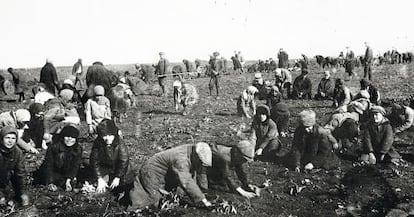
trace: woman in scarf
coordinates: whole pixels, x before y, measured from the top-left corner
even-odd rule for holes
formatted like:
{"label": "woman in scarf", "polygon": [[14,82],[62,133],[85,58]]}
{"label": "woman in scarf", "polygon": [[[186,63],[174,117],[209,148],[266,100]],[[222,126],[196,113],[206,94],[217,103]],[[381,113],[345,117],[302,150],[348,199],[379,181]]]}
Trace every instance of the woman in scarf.
{"label": "woman in scarf", "polygon": [[78,143],[79,130],[73,126],[69,125],[64,127],[58,135],[54,137],[54,140],[50,146],[48,147],[43,165],[45,180],[49,190],[53,191],[57,191],[57,186],[64,187],[66,191],[72,191],[73,185],[76,181],[81,162],[82,156],[82,147]]}

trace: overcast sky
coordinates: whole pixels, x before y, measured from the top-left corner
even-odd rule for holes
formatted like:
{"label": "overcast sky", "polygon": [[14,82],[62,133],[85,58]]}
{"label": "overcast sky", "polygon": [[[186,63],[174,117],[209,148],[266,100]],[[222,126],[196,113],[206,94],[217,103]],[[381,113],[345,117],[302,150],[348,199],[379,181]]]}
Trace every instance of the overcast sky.
{"label": "overcast sky", "polygon": [[196,58],[207,59],[210,53],[217,50],[228,59],[235,50],[241,50],[246,59],[260,59],[275,58],[279,48],[284,48],[292,58],[304,53],[311,57],[317,54],[336,56],[349,45],[358,55],[364,52],[364,41],[370,42],[376,54],[395,47],[402,51],[413,50],[414,42],[414,31],[411,24],[414,1],[406,0],[289,0],[128,0],[0,0],[0,26],[2,30],[0,37],[0,68],[15,67],[41,67],[47,58],[52,59],[55,65],[72,65],[79,58],[83,59],[85,64],[90,64],[94,61],[101,61],[105,64],[140,63],[149,63],[157,61],[159,51],[165,51],[169,61],[180,61],[184,58],[192,60]]}

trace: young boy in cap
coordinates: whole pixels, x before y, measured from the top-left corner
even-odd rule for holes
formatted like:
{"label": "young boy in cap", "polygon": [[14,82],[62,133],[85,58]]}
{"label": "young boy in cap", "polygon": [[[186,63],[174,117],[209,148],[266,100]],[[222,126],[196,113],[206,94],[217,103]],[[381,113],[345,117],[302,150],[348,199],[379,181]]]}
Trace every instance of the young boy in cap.
{"label": "young boy in cap", "polygon": [[289,107],[286,103],[282,102],[280,102],[272,106],[271,111],[271,115],[270,116],[271,118],[275,123],[277,127],[278,131],[281,136],[282,137],[286,137],[288,133],[288,126],[290,115]]}
{"label": "young boy in cap", "polygon": [[371,120],[367,127],[364,131],[362,139],[363,147],[363,153],[361,156],[361,160],[366,163],[371,164],[375,164],[378,162],[383,162],[386,160],[390,160],[391,162],[400,160],[401,156],[395,150],[393,147],[394,136],[392,128],[389,121],[385,116],[386,112],[384,108],[380,106],[373,106],[370,111],[371,111]]}
{"label": "young boy in cap", "polygon": [[[247,171],[247,163],[254,161],[254,145],[245,140],[240,142],[235,146],[231,147],[222,145],[211,145],[212,157],[212,167],[209,168],[201,174],[198,180],[200,183],[200,187],[206,189],[210,188],[225,191],[236,192],[247,198],[252,198],[258,195],[252,192],[255,190],[255,186],[249,183]],[[241,185],[234,182],[231,178],[231,168],[234,168]]]}
{"label": "young boy in cap", "polygon": [[111,119],[111,111],[109,98],[105,97],[105,91],[103,86],[99,85],[98,85],[94,87],[94,97],[90,99],[86,102],[85,107],[86,122],[88,125],[89,130],[89,134],[95,134],[97,125],[103,120],[106,119]]}
{"label": "young boy in cap", "polygon": [[29,205],[29,198],[25,192],[25,186],[24,181],[26,177],[25,167],[24,162],[25,157],[20,149],[15,146],[18,140],[18,135],[17,131],[14,127],[10,126],[4,126],[0,131],[0,193],[0,205],[6,205],[7,203],[6,198],[7,194],[6,190],[10,181],[15,194],[15,199],[19,202],[24,206]]}
{"label": "young boy in cap", "polygon": [[296,128],[292,143],[292,150],[294,161],[295,171],[300,172],[301,168],[307,170],[311,170],[314,168],[318,168],[331,169],[337,167],[339,163],[339,161],[336,155],[333,151],[334,147],[338,146],[336,139],[332,136],[330,132],[316,124],[316,114],[311,110],[304,110],[299,113],[299,121],[300,125]]}

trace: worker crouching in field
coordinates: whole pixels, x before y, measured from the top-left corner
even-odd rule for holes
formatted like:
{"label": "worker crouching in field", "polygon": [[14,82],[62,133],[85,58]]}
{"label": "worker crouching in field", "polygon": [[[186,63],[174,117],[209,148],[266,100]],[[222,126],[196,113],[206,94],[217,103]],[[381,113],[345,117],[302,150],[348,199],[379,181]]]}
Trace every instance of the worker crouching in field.
{"label": "worker crouching in field", "polygon": [[414,137],[414,111],[411,107],[404,105],[394,104],[392,107],[392,111],[390,115],[389,114],[389,119],[394,130],[394,133],[400,137],[407,138],[407,137],[413,141]]}
{"label": "worker crouching in field", "polygon": [[303,69],[301,73],[302,74],[295,78],[293,85],[292,98],[295,99],[312,99],[312,83],[310,79],[308,77],[308,71],[304,69]]}
{"label": "worker crouching in field", "polygon": [[288,134],[288,126],[290,115],[289,107],[286,103],[282,102],[280,102],[272,106],[270,114],[271,119],[274,121],[277,127],[278,131],[281,136],[282,137],[286,137]]}
{"label": "worker crouching in field", "polygon": [[[6,126],[10,126],[14,128],[19,132],[18,134],[18,138],[22,138],[24,131],[28,129],[29,127],[29,123],[31,119],[31,116],[29,111],[25,109],[19,109],[15,111],[10,111],[1,113],[0,116],[0,129],[6,127]],[[24,151],[35,154],[38,154],[39,152],[34,146],[30,140],[31,139],[18,139],[17,142],[17,146]]]}
{"label": "worker crouching in field", "polygon": [[15,194],[14,199],[19,202],[24,206],[29,205],[29,197],[25,194],[24,187],[25,186],[24,181],[26,177],[24,161],[24,156],[22,152],[16,145],[18,138],[18,134],[16,128],[9,126],[5,126],[0,131],[0,194],[0,205],[6,205],[7,203],[6,197],[8,196],[9,184],[10,181]]}
{"label": "worker crouching in field", "polygon": [[333,107],[340,107],[346,105],[348,105],[351,101],[352,98],[351,93],[348,87],[346,87],[343,80],[338,78],[338,79],[335,80],[335,87],[333,95]]}
{"label": "worker crouching in field", "polygon": [[271,110],[277,103],[281,102],[282,98],[282,94],[279,92],[279,88],[275,85],[273,85],[266,99],[266,104]]}
{"label": "worker crouching in field", "polygon": [[364,109],[363,105],[358,102],[351,102],[347,107],[347,108],[341,111],[338,111],[331,116],[328,122],[323,128],[330,130],[333,135],[338,141],[339,149],[344,148],[351,148],[351,141],[356,139],[359,134],[359,126],[360,116],[363,115]]}
{"label": "worker crouching in field", "polygon": [[295,167],[295,171],[300,172],[301,168],[307,170],[311,170],[314,168],[332,169],[337,167],[340,162],[333,150],[338,146],[336,139],[332,136],[330,132],[316,124],[316,114],[311,110],[305,110],[299,113],[299,121],[300,125],[296,128],[292,144],[292,151]]}
{"label": "worker crouching in field", "polygon": [[120,132],[113,120],[105,119],[97,125],[97,132],[98,136],[94,142],[92,148],[90,155],[90,165],[95,177],[97,178],[98,185],[96,190],[99,193],[105,192],[108,187],[116,193],[120,193],[127,184],[126,176],[129,168],[129,157],[127,148],[119,136]]}
{"label": "worker crouching in field", "polygon": [[269,161],[273,161],[276,157],[281,148],[281,144],[278,137],[279,135],[277,127],[273,120],[270,117],[270,110],[268,106],[264,105],[257,106],[257,112],[253,120],[251,128],[251,133],[249,139],[255,146],[255,153],[258,158],[262,160]]}
{"label": "worker crouching in field", "polygon": [[[257,88],[253,86],[248,86],[242,93],[238,99],[237,104],[237,112],[239,116],[245,117],[250,119],[250,118],[256,114],[256,105],[254,97],[255,99],[255,94],[259,92]],[[248,114],[251,113],[252,115]]]}
{"label": "worker crouching in field", "polygon": [[72,126],[65,126],[58,135],[55,136],[51,145],[48,147],[45,158],[41,167],[41,171],[44,180],[42,180],[48,187],[49,191],[56,191],[58,186],[63,188],[67,191],[73,191],[73,185],[76,181],[82,158],[82,147],[78,143],[79,131],[76,127]]}
{"label": "worker crouching in field", "polygon": [[275,72],[275,85],[278,86],[279,89],[283,97],[283,90],[285,87],[286,91],[286,98],[290,98],[291,97],[292,81],[292,76],[290,71],[286,69],[282,68],[277,68]]}
{"label": "worker crouching in field", "polygon": [[378,162],[382,162],[386,161],[397,162],[401,159],[401,156],[395,151],[393,147],[394,137],[392,128],[389,121],[385,116],[386,112],[384,108],[380,106],[373,106],[371,109],[371,120],[366,129],[364,130],[362,140],[364,153],[361,156],[361,160],[366,163],[371,164],[375,164]]}
{"label": "worker crouching in field", "polygon": [[57,134],[61,131],[64,126],[71,125],[80,125],[80,118],[77,112],[75,104],[71,102],[74,92],[68,89],[65,89],[60,92],[60,97],[51,99],[45,103],[44,128],[44,136],[43,138],[47,144],[51,143],[53,139],[53,135]]}
{"label": "worker crouching in field", "polygon": [[360,80],[360,86],[361,90],[365,90],[369,93],[370,97],[370,99],[369,97],[371,103],[378,105],[380,104],[380,94],[376,87],[369,81],[364,78]]}
{"label": "worker crouching in field", "polygon": [[[243,197],[250,198],[257,196],[254,192],[257,187],[249,183],[247,171],[247,162],[253,161],[254,157],[254,145],[245,140],[240,142],[235,146],[231,147],[222,145],[211,145],[212,155],[212,167],[206,169],[200,176],[199,182],[202,188],[205,189],[209,188],[224,191],[236,192],[243,196]],[[231,178],[231,168],[234,168],[241,185],[236,184]]]}
{"label": "worker crouching in field", "polygon": [[34,100],[35,103],[39,103],[43,105],[49,100],[55,98],[55,96],[46,90],[46,88],[45,84],[41,83],[40,82],[34,90],[33,88]]}
{"label": "worker crouching in field", "polygon": [[174,101],[175,109],[177,112],[181,104],[183,107],[183,115],[187,115],[189,112],[192,106],[198,101],[199,97],[196,89],[193,85],[186,82],[183,82],[177,80],[173,82],[174,94]]}
{"label": "worker crouching in field", "polygon": [[173,191],[178,187],[181,187],[194,203],[206,206],[211,206],[211,204],[206,198],[194,178],[196,174],[201,171],[203,166],[210,167],[212,164],[212,154],[210,146],[205,143],[198,143],[194,145],[183,145],[160,152],[150,158],[143,164],[134,180],[134,186],[129,194],[132,204],[129,208],[130,210],[142,209],[148,206],[157,206],[162,196],[160,190]]}
{"label": "worker crouching in field", "polygon": [[105,91],[103,86],[99,85],[98,85],[94,87],[94,97],[90,99],[86,102],[85,107],[86,123],[88,124],[89,132],[90,135],[96,134],[96,128],[97,126],[102,120],[107,119],[111,119],[111,110],[109,98],[105,97]]}
{"label": "worker crouching in field", "polygon": [[314,98],[317,100],[331,100],[333,95],[334,89],[334,85],[329,71],[325,71],[324,73],[324,77],[321,80],[318,86],[317,93]]}

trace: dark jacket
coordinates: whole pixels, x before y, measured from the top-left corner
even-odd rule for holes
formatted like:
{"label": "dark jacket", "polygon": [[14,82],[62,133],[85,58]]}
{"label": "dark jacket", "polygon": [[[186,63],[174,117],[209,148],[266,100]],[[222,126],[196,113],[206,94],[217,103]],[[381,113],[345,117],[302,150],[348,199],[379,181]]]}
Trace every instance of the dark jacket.
{"label": "dark jacket", "polygon": [[163,75],[167,73],[168,65],[168,60],[164,58],[163,58],[159,60],[157,65],[156,68],[156,72],[154,72],[158,75]]}
{"label": "dark jacket", "polygon": [[93,87],[96,85],[101,85],[105,88],[105,93],[108,93],[111,87],[115,86],[118,82],[118,79],[114,73],[106,68],[101,62],[96,62],[92,64],[94,65],[88,67],[86,75],[86,82],[87,86],[91,89],[89,94],[89,97],[93,96]]}
{"label": "dark jacket", "polygon": [[292,149],[295,167],[304,166],[309,163],[311,163],[316,167],[321,167],[325,169],[329,169],[334,168],[338,165],[339,161],[336,155],[333,151],[333,144],[336,143],[336,139],[331,135],[329,131],[324,129],[318,125],[314,125],[312,132],[308,133],[306,132],[305,127],[301,126],[297,127],[295,131],[294,136],[292,143]]}
{"label": "dark jacket", "polygon": [[15,133],[17,136],[17,131],[8,126],[12,130],[2,130],[0,137],[0,188],[4,190],[8,184],[11,180],[16,197],[19,198],[23,193],[25,184],[24,181],[26,176],[25,165],[25,158],[22,152],[16,145],[10,149],[5,148],[2,143],[4,136],[10,133]]}
{"label": "dark jacket", "polygon": [[294,79],[293,88],[295,94],[302,93],[303,93],[304,96],[309,96],[309,98],[311,98],[312,84],[311,80],[307,77],[309,76],[300,75]]}
{"label": "dark jacket", "polygon": [[77,61],[73,66],[72,71],[72,75],[75,75],[77,72],[79,67],[80,67],[81,73],[82,75],[83,71],[83,66],[81,62]]}
{"label": "dark jacket", "polygon": [[102,177],[108,173],[111,177],[116,177],[121,178],[121,181],[125,176],[128,168],[129,162],[129,157],[128,153],[127,148],[120,139],[119,136],[115,136],[115,138],[112,144],[108,145],[99,137],[96,139],[93,145],[90,156],[90,164],[94,173],[98,177]]}
{"label": "dark jacket", "polygon": [[288,66],[288,54],[284,51],[280,52],[279,51],[278,57],[279,63],[278,67],[281,68],[287,68]]}
{"label": "dark jacket", "polygon": [[392,128],[388,119],[384,118],[383,122],[379,124],[376,124],[372,122],[365,127],[367,127],[363,132],[363,136],[362,140],[366,153],[373,152],[379,154],[389,154],[391,158],[399,157],[399,154],[395,151],[393,147],[394,137]]}
{"label": "dark jacket", "polygon": [[82,147],[77,143],[71,147],[67,147],[63,142],[63,138],[57,134],[55,141],[48,147],[45,158],[44,163],[46,179],[46,184],[55,183],[60,177],[65,179],[65,180],[69,178],[73,180],[73,178],[77,177],[81,162],[82,158]]}
{"label": "dark jacket", "polygon": [[365,53],[364,59],[364,63],[367,65],[372,63],[373,59],[373,52],[371,48],[372,47],[367,47]]}
{"label": "dark jacket", "polygon": [[[206,169],[205,168],[206,172],[201,174],[198,180],[199,184],[203,189],[207,189],[212,187],[219,190],[227,191],[229,190],[234,192],[240,186],[248,191],[249,180],[247,172],[248,166],[246,161],[242,162],[237,160],[234,156],[234,150],[230,147],[222,145],[212,145],[211,149],[212,151],[212,167]],[[232,180],[232,169],[234,169],[236,173],[238,179],[241,183],[241,185]]]}
{"label": "dark jacket", "polygon": [[42,68],[40,74],[40,82],[45,84],[47,90],[53,93],[55,92],[55,88],[59,87],[58,86],[58,82],[57,73],[55,68],[52,63],[46,63]]}
{"label": "dark jacket", "polygon": [[333,82],[331,78],[325,79],[327,78],[322,78],[318,86],[317,94],[324,93],[325,93],[325,97],[332,97],[334,90],[334,86]]}

